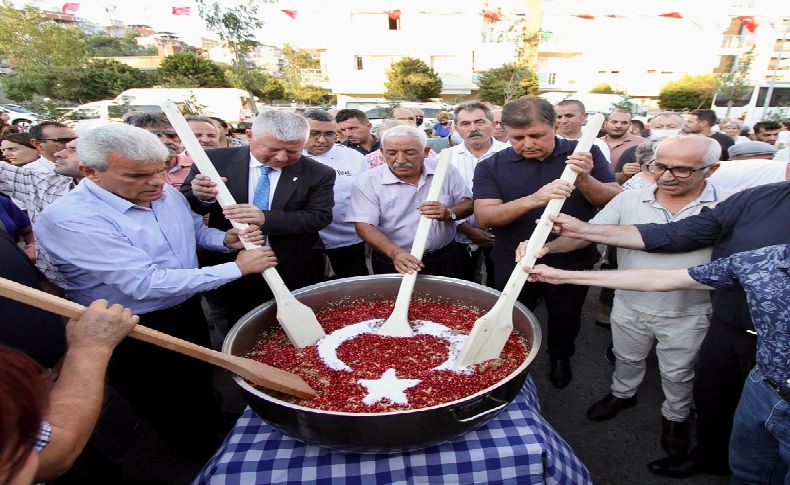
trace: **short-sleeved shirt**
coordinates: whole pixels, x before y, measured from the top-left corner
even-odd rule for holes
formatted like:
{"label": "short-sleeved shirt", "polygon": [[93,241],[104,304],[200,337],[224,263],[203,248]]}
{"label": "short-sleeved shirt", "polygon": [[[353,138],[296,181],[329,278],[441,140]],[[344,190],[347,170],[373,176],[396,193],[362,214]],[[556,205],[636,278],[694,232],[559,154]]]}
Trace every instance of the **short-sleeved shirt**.
{"label": "short-sleeved shirt", "polygon": [[336,171],[336,177],[334,187],[334,202],[332,222],[318,233],[326,249],[333,249],[356,244],[362,241],[355,231],[354,224],[346,222],[345,218],[349,205],[352,185],[359,175],[368,169],[368,162],[365,156],[350,148],[336,144],[326,153],[319,155],[311,155],[305,150],[303,155],[330,167]]}
{"label": "short-sleeved shirt", "polygon": [[[790,214],[790,181],[745,190],[733,195],[712,209],[704,209],[700,214],[669,224],[655,224],[637,225],[647,251],[668,253],[684,252],[711,245],[713,246],[712,261],[737,253],[777,244],[790,244],[790,231],[784,215]],[[737,288],[720,290],[710,293],[714,314],[724,323],[745,329],[753,328],[745,296],[742,290]]]}
{"label": "short-sleeved shirt", "polygon": [[[353,185],[350,206],[346,216],[346,222],[361,222],[375,226],[396,245],[407,250],[411,249],[417,226],[421,217],[417,209],[426,200],[437,162],[426,158],[423,172],[416,185],[401,181],[390,170],[388,165],[381,165],[361,174]],[[454,167],[449,166],[439,197],[439,201],[449,207],[457,204],[472,195],[458,171]],[[454,240],[456,228],[454,221],[433,221],[431,225],[425,251],[432,252],[442,248]]]}
{"label": "short-sleeved shirt", "polygon": [[788,164],[789,163],[775,160],[755,159],[747,159],[743,160],[721,161],[718,168],[708,179],[718,187],[741,190],[767,184],[786,181]]}
{"label": "short-sleeved shirt", "polygon": [[[622,155],[628,148],[636,146],[650,140],[628,133],[622,138],[618,142],[613,148],[610,144],[610,167],[613,171]],[[606,136],[605,136],[600,139],[609,144]]]}
{"label": "short-sleeved shirt", "polygon": [[[511,147],[498,152],[485,160],[478,163],[475,169],[473,193],[475,199],[498,199],[506,203],[533,194],[546,184],[559,179],[566,165],[566,160],[573,153],[578,141],[555,138],[555,148],[551,155],[542,161],[522,157]],[[515,266],[515,250],[520,242],[529,238],[535,228],[535,222],[543,214],[544,206],[531,210],[507,225],[492,229],[496,239],[491,255],[496,264],[501,264],[503,268]],[[551,266],[567,269],[583,268],[594,264],[600,256],[594,244],[565,254],[550,254],[540,260]],[[577,189],[564,202],[562,212],[585,221],[590,220],[598,210]],[[605,158],[599,149],[593,145],[591,151],[594,163],[591,176],[603,183],[615,182],[614,177]],[[549,240],[555,237],[550,235]]]}
{"label": "short-sleeved shirt", "polygon": [[[708,182],[699,197],[674,214],[667,210],[655,198],[656,186],[623,192],[610,201],[589,223],[594,224],[629,225],[639,223],[650,223],[665,224],[697,214],[705,207],[714,207],[732,193],[720,190]],[[624,290],[616,290],[615,297],[628,306],[646,314],[670,317],[709,314],[711,310],[710,298],[707,292],[691,290],[678,290],[667,292],[644,292]],[[661,254],[618,248],[616,253],[619,269],[647,268],[652,269],[681,269],[709,262],[712,248],[704,247],[685,253]]]}
{"label": "short-sleeved shirt", "polygon": [[700,283],[719,289],[738,290],[745,293],[754,327],[758,335],[757,346],[757,365],[765,379],[769,381],[775,386],[790,391],[790,244],[781,244],[735,254],[688,270],[689,276]]}
{"label": "short-sleeved shirt", "polygon": [[380,141],[373,135],[374,140],[374,144],[372,145],[370,150],[368,150],[363,146],[359,144],[351,143],[350,141],[346,141],[339,143],[343,146],[353,149],[357,151],[363,155],[367,155],[369,153],[379,150],[381,146]]}

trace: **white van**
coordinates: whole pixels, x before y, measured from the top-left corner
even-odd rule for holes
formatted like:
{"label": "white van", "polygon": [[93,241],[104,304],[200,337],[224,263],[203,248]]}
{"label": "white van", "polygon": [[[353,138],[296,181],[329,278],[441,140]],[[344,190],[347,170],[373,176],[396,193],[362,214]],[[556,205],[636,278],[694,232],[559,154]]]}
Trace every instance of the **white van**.
{"label": "white van", "polygon": [[149,105],[143,105],[123,103],[116,100],[102,100],[93,102],[86,103],[68,111],[61,118],[62,121],[79,133],[103,125],[113,122],[120,122],[124,113],[130,111],[157,112],[161,111],[161,106],[155,104]]}
{"label": "white van", "polygon": [[786,118],[790,117],[790,82],[775,82],[770,101],[766,104],[766,99],[770,86],[769,82],[753,83],[745,91],[744,95],[732,101],[722,93],[717,93],[712,104],[712,108],[719,119],[726,117],[736,118],[742,121],[743,125],[751,127],[755,123],[764,119],[768,116]]}
{"label": "white van", "polygon": [[218,117],[233,125],[243,122],[251,122],[257,113],[255,101],[247,91],[234,88],[135,88],[126,90],[116,97],[117,102],[125,102],[132,105],[160,105],[165,101],[171,101],[179,105],[187,105],[202,115]]}

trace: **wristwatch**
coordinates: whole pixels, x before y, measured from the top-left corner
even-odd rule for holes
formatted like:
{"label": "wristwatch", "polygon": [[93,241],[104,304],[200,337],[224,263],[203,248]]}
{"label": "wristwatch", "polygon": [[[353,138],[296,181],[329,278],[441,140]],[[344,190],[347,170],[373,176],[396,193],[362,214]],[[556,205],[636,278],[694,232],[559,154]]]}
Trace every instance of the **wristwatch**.
{"label": "wristwatch", "polygon": [[454,212],[451,208],[447,208],[448,214],[448,221],[455,221],[457,218],[456,214]]}

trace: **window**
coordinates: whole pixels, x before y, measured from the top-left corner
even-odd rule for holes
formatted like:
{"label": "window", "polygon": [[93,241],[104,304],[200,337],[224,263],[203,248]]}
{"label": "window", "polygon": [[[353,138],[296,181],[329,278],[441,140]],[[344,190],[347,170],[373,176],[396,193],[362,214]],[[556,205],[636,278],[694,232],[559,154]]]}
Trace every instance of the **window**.
{"label": "window", "polygon": [[389,23],[389,30],[400,30],[400,17],[392,19],[394,18],[388,17]]}
{"label": "window", "polygon": [[[790,107],[790,88],[778,87],[774,87],[769,107]],[[768,87],[761,87],[757,99],[756,106],[761,107],[765,106],[765,99],[767,95]]]}
{"label": "window", "polygon": [[363,70],[364,68],[363,64],[363,60],[361,56],[354,56],[356,70]]}
{"label": "window", "polygon": [[556,73],[550,73],[548,74],[548,78],[547,80],[549,85],[554,85],[556,82]]}
{"label": "window", "polygon": [[651,70],[647,70],[647,73],[650,74],[654,74],[658,71],[652,69]]}

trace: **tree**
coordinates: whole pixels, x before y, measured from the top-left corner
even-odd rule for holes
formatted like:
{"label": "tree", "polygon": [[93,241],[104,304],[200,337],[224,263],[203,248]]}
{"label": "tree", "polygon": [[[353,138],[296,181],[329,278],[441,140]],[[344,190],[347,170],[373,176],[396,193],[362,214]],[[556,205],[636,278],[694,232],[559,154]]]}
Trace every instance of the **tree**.
{"label": "tree", "polygon": [[78,82],[71,83],[61,92],[66,99],[76,100],[82,103],[97,100],[114,98],[124,90],[132,88],[149,87],[155,84],[155,72],[146,72],[110,59],[96,59],[88,63],[80,72]]}
{"label": "tree", "polygon": [[229,85],[222,68],[215,62],[191,52],[182,51],[165,58],[160,65],[158,71],[160,80],[163,86],[168,87],[228,87]]}
{"label": "tree", "polygon": [[285,99],[286,95],[285,87],[281,81],[265,71],[259,70],[248,70],[244,79],[240,78],[238,72],[231,69],[226,69],[225,74],[231,86],[247,90],[260,99],[264,101],[272,101],[280,99]]}
{"label": "tree", "polygon": [[248,65],[247,56],[258,44],[255,38],[255,32],[265,24],[258,16],[258,4],[254,2],[244,3],[229,7],[216,1],[197,0],[199,13],[209,29],[216,33],[226,44],[233,54],[232,69],[234,74],[233,78],[237,87],[248,90],[255,95],[256,85],[260,86],[261,79]]}
{"label": "tree", "polygon": [[388,80],[385,84],[386,90],[383,96],[388,99],[412,101],[425,101],[440,96],[443,85],[441,80],[434,70],[421,60],[410,57],[406,57],[396,62],[392,63],[386,72]]}
{"label": "tree", "polygon": [[478,95],[481,100],[497,105],[502,105],[511,100],[530,94],[537,94],[539,90],[537,75],[526,67],[511,63],[497,68],[490,69],[481,73],[478,82]]}
{"label": "tree", "polygon": [[729,72],[719,75],[719,88],[717,94],[720,99],[726,99],[727,109],[724,116],[728,117],[735,101],[749,95],[752,89],[749,83],[748,77],[750,72],[754,56],[754,46],[751,49],[737,59]]}
{"label": "tree", "polygon": [[119,38],[104,34],[95,35],[87,38],[88,47],[92,56],[99,57],[141,56],[150,56],[158,54],[156,48],[152,46],[146,48],[139,45],[135,40],[137,36],[135,32],[130,31],[125,33],[123,37]]}
{"label": "tree", "polygon": [[613,88],[610,84],[606,83],[600,83],[589,90],[590,93],[605,94],[617,94],[626,95],[625,91]]}
{"label": "tree", "polygon": [[680,79],[666,84],[661,90],[659,94],[659,106],[663,109],[686,110],[692,110],[710,106],[719,84],[718,76],[714,74],[704,74],[695,76],[685,75]]}
{"label": "tree", "polygon": [[320,61],[312,55],[309,51],[285,44],[282,49],[283,55],[286,61],[280,70],[283,77],[283,82],[285,89],[285,96],[289,99],[307,104],[318,104],[322,105],[331,103],[334,97],[329,90],[321,87],[302,83],[302,69],[320,69]]}
{"label": "tree", "polygon": [[612,103],[610,108],[612,111],[617,110],[627,111],[632,114],[636,114],[637,109],[635,104],[628,95],[623,94],[620,100]]}

